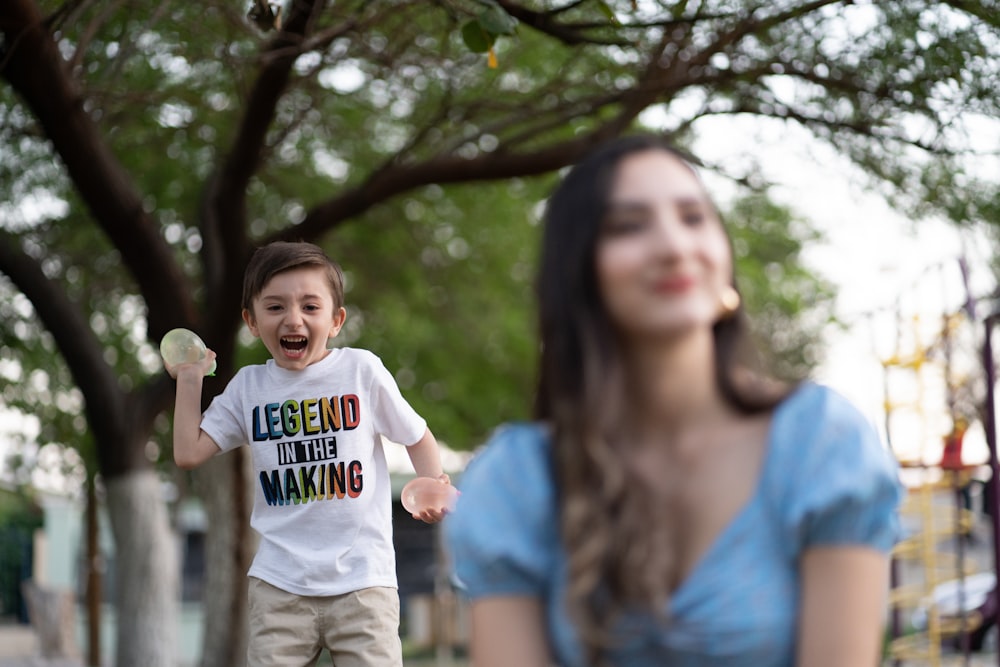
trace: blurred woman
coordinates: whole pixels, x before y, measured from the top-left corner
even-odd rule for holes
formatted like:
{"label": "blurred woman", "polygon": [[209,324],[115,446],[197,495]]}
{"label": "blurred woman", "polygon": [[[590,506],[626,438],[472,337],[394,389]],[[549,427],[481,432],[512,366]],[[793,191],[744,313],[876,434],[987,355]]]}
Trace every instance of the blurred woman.
{"label": "blurred woman", "polygon": [[734,277],[732,246],[716,208],[694,169],[678,152],[654,137],[629,137],[605,145],[570,171],[548,202],[537,286],[541,350],[535,422],[501,427],[463,475],[459,505],[444,525],[457,577],[471,601],[473,662],[477,667],[618,666],[855,667],[878,664],[888,584],[888,552],[896,538],[900,487],[893,461],[861,414],[836,392],[811,382],[783,385],[756,368]]}

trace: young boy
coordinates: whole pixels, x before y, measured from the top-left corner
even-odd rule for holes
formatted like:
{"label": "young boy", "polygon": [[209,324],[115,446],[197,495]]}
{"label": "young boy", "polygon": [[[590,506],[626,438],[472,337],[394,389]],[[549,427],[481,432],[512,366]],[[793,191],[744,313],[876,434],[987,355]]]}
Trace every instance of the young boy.
{"label": "young boy", "polygon": [[[174,455],[177,465],[189,470],[219,453],[249,443],[254,461],[256,490],[251,523],[262,539],[250,571],[248,665],[312,665],[325,647],[338,667],[402,666],[389,478],[380,435],[405,444],[417,475],[449,481],[442,471],[438,446],[425,422],[402,397],[391,375],[374,354],[357,348],[327,348],[328,340],[337,336],[345,321],[342,274],[338,266],[313,244],[276,242],[256,250],[244,275],[242,316],[252,334],[260,338],[272,357],[266,364],[242,368],[203,414],[200,409],[202,380],[216,354],[210,350],[205,360],[166,368],[177,381],[174,423]],[[417,516],[430,524],[441,520],[444,510],[431,509]]]}

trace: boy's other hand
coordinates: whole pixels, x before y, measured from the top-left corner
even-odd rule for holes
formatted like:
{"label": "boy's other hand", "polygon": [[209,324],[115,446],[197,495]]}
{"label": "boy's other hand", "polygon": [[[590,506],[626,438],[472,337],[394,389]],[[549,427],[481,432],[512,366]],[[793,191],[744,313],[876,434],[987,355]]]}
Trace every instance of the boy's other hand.
{"label": "boy's other hand", "polygon": [[420,520],[428,524],[433,524],[442,521],[449,511],[445,506],[441,508],[429,508],[417,513],[412,514],[413,518]]}
{"label": "boy's other hand", "polygon": [[[454,502],[454,498],[449,502],[446,501],[442,504],[428,507],[419,512],[415,512],[410,515],[414,518],[429,524],[437,523],[443,520],[445,516],[449,513]],[[434,479],[446,485],[451,486],[450,476],[446,473],[442,473]],[[461,494],[456,488],[453,495],[456,497]]]}

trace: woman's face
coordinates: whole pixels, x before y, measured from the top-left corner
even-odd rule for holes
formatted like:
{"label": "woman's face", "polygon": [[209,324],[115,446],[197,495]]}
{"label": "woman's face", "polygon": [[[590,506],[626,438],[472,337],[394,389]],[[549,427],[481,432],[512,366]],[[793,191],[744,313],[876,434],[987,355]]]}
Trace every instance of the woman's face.
{"label": "woman's face", "polygon": [[622,334],[634,339],[676,337],[700,328],[711,328],[724,311],[720,300],[732,273],[732,258],[729,244],[720,220],[701,183],[687,165],[665,151],[652,149],[628,155],[620,162],[610,191],[607,215],[602,222],[596,249],[596,275],[601,297],[612,322]]}

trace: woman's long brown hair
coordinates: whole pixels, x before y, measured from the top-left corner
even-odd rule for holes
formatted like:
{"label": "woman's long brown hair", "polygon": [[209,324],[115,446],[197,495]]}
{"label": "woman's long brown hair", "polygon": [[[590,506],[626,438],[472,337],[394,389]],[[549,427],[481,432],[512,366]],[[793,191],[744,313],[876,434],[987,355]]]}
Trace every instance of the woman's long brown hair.
{"label": "woman's long brown hair", "polygon": [[[633,608],[659,615],[666,610],[675,563],[670,516],[654,515],[649,486],[636,479],[620,452],[625,384],[621,353],[608,315],[600,299],[595,270],[595,250],[617,164],[631,154],[653,150],[664,151],[690,166],[690,160],[657,137],[631,136],[604,145],[570,171],[547,203],[540,266],[536,284],[541,345],[535,417],[552,425],[554,467],[559,498],[562,540],[568,555],[568,612],[575,623],[591,664],[605,664],[607,653],[614,643],[613,625],[622,612]],[[762,391],[746,385],[747,354],[752,352],[743,307],[714,326],[716,379],[723,397],[742,413],[752,414],[772,409],[788,391]]]}

